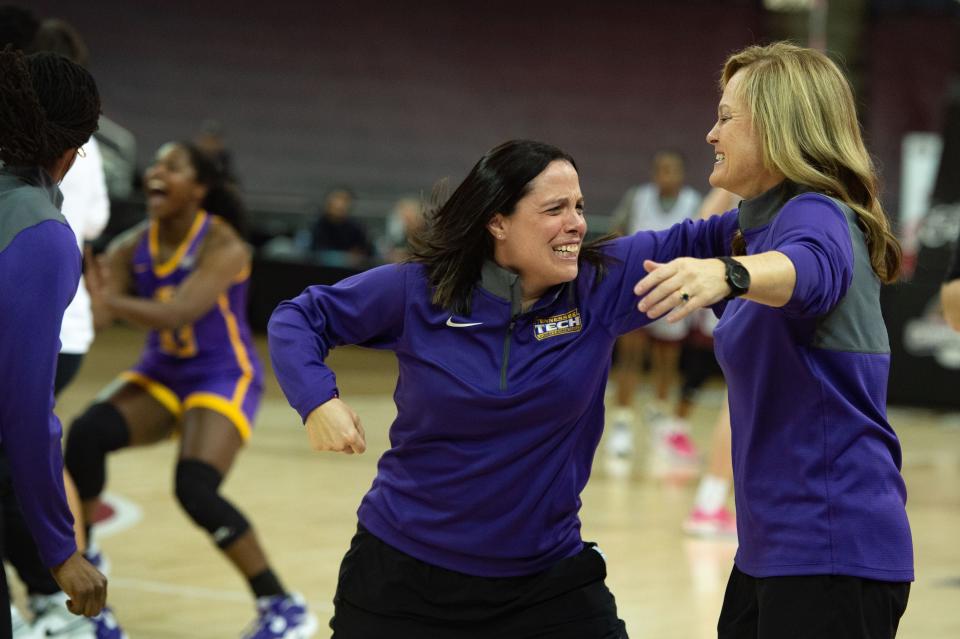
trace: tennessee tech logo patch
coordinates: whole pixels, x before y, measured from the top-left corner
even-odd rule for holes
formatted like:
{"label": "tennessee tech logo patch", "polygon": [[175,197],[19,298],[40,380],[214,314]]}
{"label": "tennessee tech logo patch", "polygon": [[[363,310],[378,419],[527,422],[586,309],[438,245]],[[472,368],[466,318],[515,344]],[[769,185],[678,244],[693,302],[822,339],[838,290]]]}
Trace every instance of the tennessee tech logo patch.
{"label": "tennessee tech logo patch", "polygon": [[537,340],[542,340],[567,333],[580,332],[582,324],[581,318],[578,308],[566,313],[543,319],[537,319],[534,323],[534,332]]}

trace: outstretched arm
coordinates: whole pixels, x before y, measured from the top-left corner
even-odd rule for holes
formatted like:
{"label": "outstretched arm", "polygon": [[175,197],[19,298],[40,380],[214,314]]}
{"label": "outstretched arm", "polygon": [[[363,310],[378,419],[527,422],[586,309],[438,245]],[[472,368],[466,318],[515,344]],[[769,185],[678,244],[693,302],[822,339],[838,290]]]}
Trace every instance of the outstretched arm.
{"label": "outstretched arm", "polygon": [[[844,214],[835,203],[822,196],[804,196],[785,205],[771,225],[772,250],[757,254],[734,257],[749,271],[751,281],[745,299],[772,307],[783,308],[786,313],[797,316],[815,316],[824,314],[834,307],[845,294],[853,275],[853,252],[850,231]],[[644,265],[649,274],[636,283],[633,292],[642,297],[637,308],[652,318],[669,313],[667,321],[678,321],[698,308],[714,304],[730,293],[724,264],[718,259],[679,258],[665,263],[648,262]]]}
{"label": "outstretched arm", "polygon": [[[669,312],[668,321],[677,321],[700,308],[712,305],[724,299],[732,291],[725,279],[726,265],[718,259],[679,258],[663,265],[647,259],[643,265],[649,274],[637,283],[634,289],[635,294],[642,297],[637,308],[653,320]],[[772,307],[782,307],[791,300],[796,282],[796,268],[786,255],[777,251],[733,258],[746,268],[751,277],[749,290],[741,297]]]}

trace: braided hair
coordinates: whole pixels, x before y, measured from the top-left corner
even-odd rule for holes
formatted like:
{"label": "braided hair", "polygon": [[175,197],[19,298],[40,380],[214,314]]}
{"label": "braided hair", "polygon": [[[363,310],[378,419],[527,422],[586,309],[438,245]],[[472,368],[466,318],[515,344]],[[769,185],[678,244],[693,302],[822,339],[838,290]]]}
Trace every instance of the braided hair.
{"label": "braided hair", "polygon": [[100,113],[100,98],[94,79],[84,68],[57,54],[42,52],[26,56],[9,46],[0,52],[0,158],[6,165],[48,167],[68,149],[77,148],[85,144],[96,129]]}

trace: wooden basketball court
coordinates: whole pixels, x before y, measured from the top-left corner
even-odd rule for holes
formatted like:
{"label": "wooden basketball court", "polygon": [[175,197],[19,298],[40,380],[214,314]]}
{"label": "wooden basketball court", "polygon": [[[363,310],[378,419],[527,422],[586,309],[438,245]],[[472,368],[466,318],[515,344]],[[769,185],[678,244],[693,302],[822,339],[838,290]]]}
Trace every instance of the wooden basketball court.
{"label": "wooden basketball court", "polygon": [[[271,373],[253,437],[225,484],[225,492],[247,514],[256,527],[275,568],[287,588],[301,592],[322,621],[318,637],[326,637],[338,567],[356,525],[355,510],[373,478],[379,453],[387,447],[387,430],[395,412],[391,399],[397,369],[392,354],[352,348],[335,350],[330,362],[338,374],[342,396],[359,412],[368,436],[368,452],[361,457],[311,452],[297,415],[288,407]],[[181,512],[172,495],[175,449],[172,441],[149,448],[123,451],[109,458],[108,491],[118,497],[122,515],[131,517],[97,539],[111,561],[110,601],[119,620],[132,639],[234,639],[255,614],[246,585],[202,533]],[[609,583],[632,638],[705,639],[716,636],[714,628],[736,543],[684,537],[679,527],[690,506],[695,484],[668,485],[645,478],[641,462],[631,477],[607,477],[599,459],[583,497],[583,537],[598,542],[608,561]],[[945,415],[927,411],[892,409],[891,420],[901,437],[918,572],[899,637],[906,639],[953,639],[960,636],[960,493],[960,414]],[[117,327],[99,336],[76,381],[62,396],[57,410],[66,425],[114,375],[137,360],[143,333]],[[708,389],[694,415],[694,437],[705,450],[722,392]],[[265,342],[260,338],[257,344],[267,366]]]}

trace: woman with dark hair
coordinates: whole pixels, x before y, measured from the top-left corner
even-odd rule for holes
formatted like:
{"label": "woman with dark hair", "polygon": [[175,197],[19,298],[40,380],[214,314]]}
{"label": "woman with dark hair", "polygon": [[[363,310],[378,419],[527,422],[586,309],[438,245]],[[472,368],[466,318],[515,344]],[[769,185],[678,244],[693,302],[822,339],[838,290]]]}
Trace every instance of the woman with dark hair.
{"label": "woman with dark hair", "polygon": [[548,144],[516,139],[489,151],[414,237],[409,261],[379,267],[330,286],[315,286],[277,308],[269,324],[270,352],[278,378],[291,404],[302,415],[314,449],[361,454],[366,445],[359,417],[338,395],[334,373],[323,363],[331,348],[345,343],[392,350],[398,356],[400,372],[395,398],[398,414],[391,428],[391,447],[381,458],[376,479],[359,508],[359,527],[341,567],[332,626],[336,639],[360,637],[482,637],[623,638],[627,634],[605,582],[606,563],[594,544],[581,541],[578,510],[603,425],[603,397],[615,338],[650,321],[636,311],[631,285],[643,272],[643,260],[721,252],[734,233],[735,217],[728,216],[600,243],[585,244],[586,223],[576,164],[568,154]]}
{"label": "woman with dark hair", "polygon": [[101,279],[91,282],[92,296],[100,313],[151,329],[139,363],[124,373],[69,428],[65,462],[76,483],[88,522],[105,484],[105,455],[118,449],[156,443],[179,431],[180,441],[175,477],[175,495],[188,516],[211,535],[214,542],[247,580],[257,601],[258,618],[243,636],[250,639],[307,638],[315,632],[316,618],[309,614],[301,597],[282,588],[245,516],[218,492],[222,481],[250,433],[263,390],[261,367],[255,352],[245,313],[252,254],[231,222],[239,219],[239,201],[225,193],[210,159],[189,143],[180,142],[163,145],[144,176],[149,219],[115,240],[108,249]]}
{"label": "woman with dark hair", "polygon": [[[2,520],[6,559],[15,569],[26,590],[29,607],[33,617],[29,627],[30,636],[46,636],[47,630],[57,636],[70,634],[70,639],[113,639],[122,636],[108,607],[91,619],[74,616],[66,607],[67,596],[46,569],[16,504],[8,502],[3,509]],[[83,252],[85,243],[96,239],[107,224],[110,206],[104,175],[101,151],[94,136],[79,149],[71,169],[58,184],[63,200],[60,211],[75,234],[79,249]],[[82,276],[74,297],[64,312],[60,333],[60,347],[54,383],[55,400],[75,377],[94,337],[94,324],[85,282]],[[66,22],[46,19],[32,38],[31,49],[61,55],[81,66],[86,66],[87,50],[78,33]],[[75,520],[75,532],[78,549],[97,569],[102,569],[86,544],[84,529],[76,524],[79,520],[79,501],[70,475],[64,471],[64,488]],[[11,602],[11,611],[15,639],[27,637],[28,623]],[[6,460],[0,451],[0,476],[6,472]],[[85,267],[94,263],[86,260]],[[4,12],[0,10],[0,24]]]}
{"label": "woman with dark hair", "polygon": [[[8,461],[10,479],[3,478],[0,488],[4,510],[13,506],[13,490],[44,564],[70,599],[66,605],[73,614],[98,615],[106,600],[106,580],[77,551],[72,518],[65,499],[60,444],[62,428],[53,411],[53,390],[59,343],[58,337],[65,308],[76,292],[81,270],[81,260],[75,237],[59,210],[63,198],[57,186],[75,161],[78,150],[96,129],[101,104],[96,85],[87,70],[53,53],[27,56],[9,49],[0,51],[0,209],[0,315],[4,324],[0,336],[0,381],[7,392],[0,394],[0,443]],[[0,632],[11,632],[6,581],[0,569]]]}

